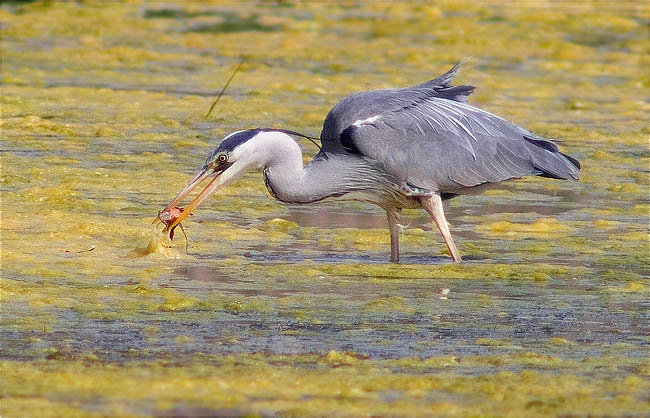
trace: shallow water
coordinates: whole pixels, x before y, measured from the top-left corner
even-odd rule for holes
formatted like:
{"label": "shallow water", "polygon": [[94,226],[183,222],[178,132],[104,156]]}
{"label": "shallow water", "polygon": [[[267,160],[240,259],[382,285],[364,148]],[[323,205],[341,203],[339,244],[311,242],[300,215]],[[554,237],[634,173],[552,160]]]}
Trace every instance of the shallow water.
{"label": "shallow water", "polygon": [[[629,2],[613,7],[604,3],[520,7],[446,1],[436,5],[371,3],[361,7],[287,3],[207,3],[187,5],[10,3],[2,5],[2,219],[1,412],[2,416],[145,415],[169,416],[269,414],[408,415],[645,415],[650,406],[648,246],[649,113],[648,4]],[[350,202],[330,202],[308,207],[287,207],[269,198],[259,172],[216,195],[184,223],[190,243],[186,254],[182,234],[170,245],[151,230],[151,220],[187,181],[219,139],[231,131],[256,126],[290,128],[316,136],[329,107],[351,92],[413,84],[438,75],[466,56],[472,56],[458,80],[479,87],[469,101],[549,138],[561,138],[560,148],[583,163],[580,183],[535,178],[512,182],[480,195],[451,200],[446,213],[466,263],[452,265],[441,239],[422,211],[404,211],[401,265],[388,265],[389,243],[384,212],[371,206]],[[202,117],[243,54],[247,61],[210,118]],[[315,153],[313,145],[304,144],[306,159]]]}

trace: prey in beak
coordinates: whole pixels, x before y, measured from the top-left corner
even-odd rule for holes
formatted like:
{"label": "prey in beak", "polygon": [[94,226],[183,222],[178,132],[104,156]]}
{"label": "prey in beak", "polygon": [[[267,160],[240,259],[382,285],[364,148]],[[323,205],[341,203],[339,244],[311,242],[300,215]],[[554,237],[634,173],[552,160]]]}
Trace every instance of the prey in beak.
{"label": "prey in beak", "polygon": [[[212,162],[206,165],[189,182],[164,209],[159,212],[156,219],[165,224],[164,232],[169,232],[172,239],[173,237],[173,230],[188,216],[206,199],[224,185],[220,180],[221,174],[231,165],[224,156],[222,161]],[[212,175],[214,175],[205,188],[192,200],[188,206],[183,209],[177,207],[178,203]]]}

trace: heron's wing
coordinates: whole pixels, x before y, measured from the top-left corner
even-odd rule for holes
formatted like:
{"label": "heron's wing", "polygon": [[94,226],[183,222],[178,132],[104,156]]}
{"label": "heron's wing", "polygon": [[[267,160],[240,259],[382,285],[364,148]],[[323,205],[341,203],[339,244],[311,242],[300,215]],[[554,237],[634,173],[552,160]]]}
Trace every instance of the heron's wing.
{"label": "heron's wing", "polygon": [[324,122],[321,138],[324,150],[337,151],[340,147],[339,138],[342,131],[355,122],[388,112],[398,112],[409,109],[424,99],[436,97],[464,103],[475,87],[467,85],[452,86],[451,82],[458,72],[462,63],[458,63],[446,73],[432,80],[404,89],[393,89],[366,91],[345,97],[330,110]]}
{"label": "heron's wing", "polygon": [[579,165],[576,160],[561,153],[553,142],[536,136],[530,132],[494,115],[460,101],[441,97],[420,85],[413,88],[392,91],[383,98],[382,109],[373,116],[357,120],[341,130],[338,140],[344,149],[383,163],[387,171],[399,180],[415,186],[432,190],[449,191],[530,175],[537,175],[565,179],[570,178],[577,179]]}

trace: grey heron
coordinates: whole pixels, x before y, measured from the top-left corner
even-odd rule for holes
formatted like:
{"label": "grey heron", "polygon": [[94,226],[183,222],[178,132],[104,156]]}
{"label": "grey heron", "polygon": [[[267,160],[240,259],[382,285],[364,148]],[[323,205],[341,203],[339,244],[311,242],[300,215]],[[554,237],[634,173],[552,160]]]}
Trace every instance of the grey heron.
{"label": "grey heron", "polygon": [[[391,244],[391,262],[399,263],[399,213],[404,208],[424,208],[437,226],[455,262],[460,262],[461,258],[448,227],[442,202],[460,195],[479,193],[492,184],[529,175],[553,178],[578,180],[580,165],[576,159],[561,152],[555,143],[481,109],[467,104],[467,98],[476,87],[465,85],[452,86],[451,82],[461,66],[457,63],[452,69],[438,78],[408,88],[365,91],[347,96],[332,108],[325,119],[320,137],[322,148],[312,160],[303,168],[302,152],[294,137],[298,133],[282,129],[251,129],[235,132],[225,137],[210,154],[198,172],[162,212],[169,232],[207,198],[221,188],[231,184],[252,169],[262,169],[267,189],[273,197],[288,204],[310,204],[330,198],[339,198],[373,203],[386,210]],[[182,213],[172,217],[170,213],[183,198],[211,175],[211,180]]]}

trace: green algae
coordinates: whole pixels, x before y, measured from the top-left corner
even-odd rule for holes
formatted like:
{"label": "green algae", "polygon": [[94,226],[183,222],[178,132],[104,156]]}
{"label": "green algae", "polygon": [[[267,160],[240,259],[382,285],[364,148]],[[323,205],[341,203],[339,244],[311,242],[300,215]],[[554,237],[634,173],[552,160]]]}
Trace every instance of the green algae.
{"label": "green algae", "polygon": [[[178,412],[177,408],[214,413],[236,407],[238,414],[248,414],[270,409],[288,415],[329,414],[338,413],[343,404],[346,408],[346,415],[354,415],[371,408],[382,414],[396,414],[408,411],[424,411],[428,414],[456,415],[530,412],[539,413],[571,413],[575,411],[615,414],[622,412],[635,414],[648,403],[639,400],[645,391],[648,379],[631,375],[610,379],[580,377],[556,372],[576,364],[531,352],[491,359],[470,357],[464,358],[450,357],[377,361],[343,352],[331,351],[322,356],[226,356],[220,357],[198,356],[184,365],[161,361],[153,363],[128,363],[118,367],[85,361],[65,360],[66,368],[62,370],[42,362],[31,362],[18,369],[15,362],[2,362],[3,374],[10,384],[3,388],[6,410],[11,415],[28,415],[50,403],[50,407],[39,411],[57,413],[64,406],[55,401],[28,402],[21,395],[27,394],[65,394],[75,397],[79,415],[88,404],[100,404],[104,413],[116,415]],[[504,370],[479,379],[457,372],[486,364]],[[595,371],[609,359],[602,357],[581,367]],[[539,368],[515,372],[506,370],[512,364]],[[389,393],[393,393],[390,403],[384,400]],[[459,404],[457,399],[466,399],[469,403]]]}
{"label": "green algae", "polygon": [[[648,52],[642,3],[486,6],[475,2],[447,1],[434,4],[368,2],[354,8],[319,2],[294,4],[190,3],[163,10],[144,3],[8,3],[1,7],[3,46],[1,139],[2,277],[1,282],[2,416],[211,415],[561,415],[640,415],[648,411],[647,316],[649,245],[647,87]],[[389,241],[384,213],[363,203],[326,203],[300,212],[269,199],[260,173],[250,173],[236,186],[222,191],[184,223],[191,243],[187,255],[182,240],[169,241],[150,225],[154,216],[188,180],[220,137],[234,130],[255,126],[286,127],[317,136],[328,109],[342,97],[355,91],[409,85],[430,78],[465,56],[473,56],[458,81],[480,86],[469,101],[549,137],[562,139],[562,150],[581,159],[583,178],[578,184],[540,179],[516,181],[482,195],[451,200],[447,213],[466,264],[452,265],[437,231],[420,211],[405,211],[401,265],[387,264]],[[210,119],[201,118],[242,55],[247,61]],[[316,152],[306,143],[305,162]]]}

